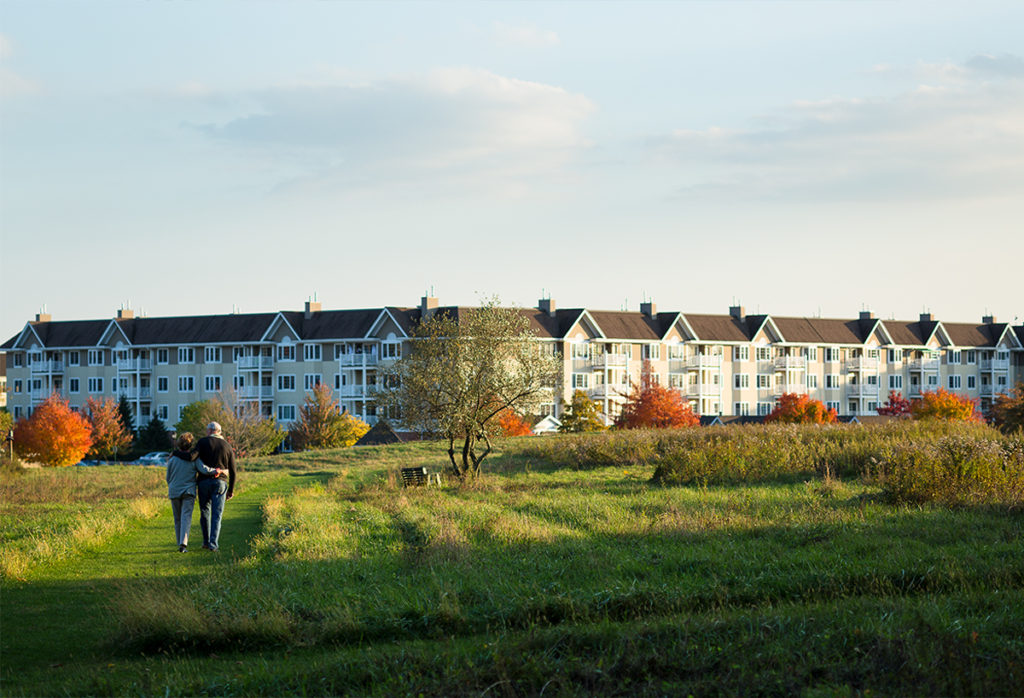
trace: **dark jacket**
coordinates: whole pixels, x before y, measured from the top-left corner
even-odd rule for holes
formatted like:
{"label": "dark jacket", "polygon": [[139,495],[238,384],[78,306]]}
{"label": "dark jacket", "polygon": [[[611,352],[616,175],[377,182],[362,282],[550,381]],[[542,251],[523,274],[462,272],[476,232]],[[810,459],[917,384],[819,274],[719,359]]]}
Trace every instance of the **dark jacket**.
{"label": "dark jacket", "polygon": [[[235,484],[236,474],[234,455],[230,445],[222,436],[206,436],[198,441],[196,448],[199,457],[207,467],[224,469],[228,471],[227,479],[228,483],[227,495],[232,497]],[[210,479],[216,476],[205,476],[200,473],[199,480]],[[226,478],[222,474],[221,479]]]}

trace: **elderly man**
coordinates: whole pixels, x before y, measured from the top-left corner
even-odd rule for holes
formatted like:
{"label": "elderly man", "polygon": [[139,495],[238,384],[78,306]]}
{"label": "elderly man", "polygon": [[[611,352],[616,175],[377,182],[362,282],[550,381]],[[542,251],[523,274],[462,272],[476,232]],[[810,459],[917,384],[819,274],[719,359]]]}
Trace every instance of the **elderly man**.
{"label": "elderly man", "polygon": [[212,422],[207,427],[207,436],[199,440],[196,447],[201,461],[208,467],[220,471],[218,475],[200,475],[198,482],[198,501],[200,509],[200,521],[204,541],[203,548],[214,552],[218,549],[222,515],[226,499],[232,499],[236,477],[236,472],[233,452],[230,445],[222,436],[220,423]]}

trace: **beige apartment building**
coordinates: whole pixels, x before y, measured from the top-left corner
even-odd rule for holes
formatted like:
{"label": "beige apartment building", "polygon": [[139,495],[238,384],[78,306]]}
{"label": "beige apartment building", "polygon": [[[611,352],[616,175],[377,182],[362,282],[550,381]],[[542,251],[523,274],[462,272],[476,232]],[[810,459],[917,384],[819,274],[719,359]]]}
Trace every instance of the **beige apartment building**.
{"label": "beige apartment building", "polygon": [[[1024,325],[1014,326],[984,316],[980,323],[944,322],[924,313],[915,321],[881,320],[864,311],[855,320],[749,315],[739,306],[722,315],[658,312],[653,302],[644,303],[638,312],[558,308],[552,299],[542,299],[536,308],[522,309],[540,343],[563,358],[563,375],[541,412],[557,417],[575,390],[584,390],[611,419],[618,413],[631,385],[648,365],[653,380],[679,391],[702,416],[766,416],[782,393],[808,394],[847,416],[871,415],[893,389],[910,397],[941,387],[977,400],[982,409],[1024,377]],[[415,323],[438,312],[457,316],[468,308],[441,305],[427,296],[418,306],[325,311],[318,302],[307,302],[303,311],[176,317],[137,317],[128,309],[107,320],[57,321],[42,313],[0,347],[0,359],[6,358],[8,408],[19,418],[55,391],[77,408],[89,398],[127,397],[139,426],[155,416],[173,426],[186,405],[229,391],[286,425],[296,418],[306,392],[320,382],[333,387],[342,409],[372,424],[378,420],[373,398],[379,367],[402,356]]]}

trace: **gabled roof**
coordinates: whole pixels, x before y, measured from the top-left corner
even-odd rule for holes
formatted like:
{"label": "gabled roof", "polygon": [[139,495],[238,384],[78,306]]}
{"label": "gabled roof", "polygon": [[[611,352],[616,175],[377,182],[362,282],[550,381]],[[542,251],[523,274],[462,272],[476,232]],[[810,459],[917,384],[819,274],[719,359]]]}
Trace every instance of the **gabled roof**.
{"label": "gabled roof", "polygon": [[70,321],[27,323],[22,332],[8,340],[0,348],[8,349],[13,347],[25,332],[34,333],[42,345],[48,348],[65,347],[89,347],[96,346],[111,320],[81,320],[79,321]]}
{"label": "gabled roof", "polygon": [[729,315],[685,314],[686,321],[693,330],[698,340],[702,341],[745,342],[750,341],[753,335],[748,332],[748,324]]}
{"label": "gabled roof", "polygon": [[307,320],[303,311],[284,311],[280,313],[303,341],[312,341],[333,339],[364,338],[372,327],[385,310],[376,308],[372,309],[334,310],[313,312]]}
{"label": "gabled roof", "polygon": [[1008,323],[988,324],[958,323],[949,323],[943,322],[942,325],[954,346],[967,347],[994,347],[1002,336]]}
{"label": "gabled roof", "polygon": [[658,341],[663,337],[668,328],[663,329],[658,315],[652,317],[640,312],[618,311],[606,311],[594,310],[587,312],[601,330],[604,337],[610,340],[626,339],[648,341]]}
{"label": "gabled roof", "polygon": [[132,345],[160,345],[241,342],[258,342],[276,317],[277,313],[261,313],[257,314],[232,314],[201,316],[145,317],[116,321]]}
{"label": "gabled roof", "polygon": [[1024,325],[1020,325],[1013,328],[1013,332],[1014,331],[1021,345],[1024,346]]}

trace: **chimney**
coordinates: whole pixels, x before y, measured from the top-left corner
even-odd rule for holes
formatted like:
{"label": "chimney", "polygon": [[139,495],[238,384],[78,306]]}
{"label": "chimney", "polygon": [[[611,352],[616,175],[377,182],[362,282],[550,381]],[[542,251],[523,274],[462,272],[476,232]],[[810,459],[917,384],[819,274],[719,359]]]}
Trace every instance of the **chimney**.
{"label": "chimney", "polygon": [[556,304],[554,300],[550,298],[538,300],[538,309],[541,311],[546,313],[550,316],[554,317],[556,312]]}
{"label": "chimney", "polygon": [[998,321],[995,315],[986,315],[982,317],[982,323],[987,325],[994,324]]}
{"label": "chimney", "polygon": [[51,314],[45,312],[41,312],[36,314],[35,319],[35,323],[40,323],[51,322],[52,318]]}
{"label": "chimney", "polygon": [[919,317],[919,322],[933,322],[933,315],[930,313],[921,313]]}
{"label": "chimney", "polygon": [[745,307],[736,305],[738,306],[730,306],[729,311],[730,316],[738,320],[742,320],[745,316]]}
{"label": "chimney", "polygon": [[656,313],[656,304],[652,301],[645,301],[640,304],[640,312],[645,315],[649,317],[653,317]]}
{"label": "chimney", "polygon": [[427,296],[422,296],[420,304],[421,321],[429,318],[439,306],[439,302],[437,297]]}
{"label": "chimney", "polygon": [[859,315],[859,319],[863,321],[864,320],[871,320],[875,319],[874,313],[870,311],[860,311]]}
{"label": "chimney", "polygon": [[322,304],[318,301],[312,300],[306,300],[304,308],[304,318],[308,320],[316,313],[321,312],[322,308]]}
{"label": "chimney", "polygon": [[117,311],[117,319],[119,320],[132,319],[134,316],[134,311],[131,309],[122,308]]}

